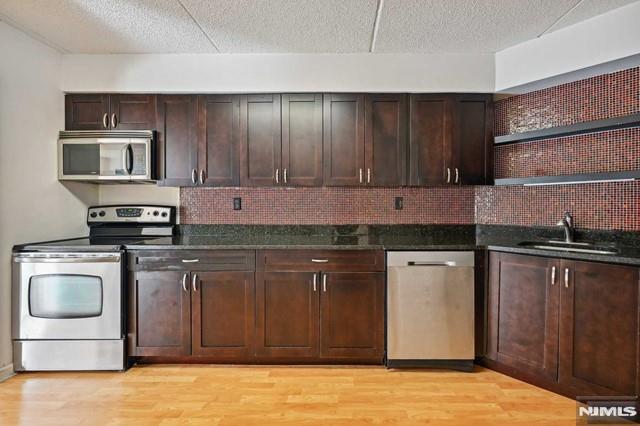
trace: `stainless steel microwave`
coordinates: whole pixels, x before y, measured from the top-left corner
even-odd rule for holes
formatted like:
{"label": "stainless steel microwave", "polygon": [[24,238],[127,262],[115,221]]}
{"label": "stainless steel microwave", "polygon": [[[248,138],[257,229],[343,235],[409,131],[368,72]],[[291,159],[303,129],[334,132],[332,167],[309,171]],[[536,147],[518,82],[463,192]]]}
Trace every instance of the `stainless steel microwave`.
{"label": "stainless steel microwave", "polygon": [[62,181],[80,181],[100,183],[122,183],[133,182],[137,183],[152,182],[156,180],[155,131],[60,131],[58,145],[58,179]]}

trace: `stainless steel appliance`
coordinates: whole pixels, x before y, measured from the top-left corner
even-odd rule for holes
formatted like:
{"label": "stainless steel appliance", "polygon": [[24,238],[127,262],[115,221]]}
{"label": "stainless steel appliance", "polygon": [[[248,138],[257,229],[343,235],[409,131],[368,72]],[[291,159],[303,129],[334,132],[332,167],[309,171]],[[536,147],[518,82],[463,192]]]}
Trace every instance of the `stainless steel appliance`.
{"label": "stainless steel appliance", "polygon": [[156,166],[155,133],[151,131],[60,131],[58,145],[58,179],[62,181],[71,180],[101,183],[146,182],[153,182],[156,178]]}
{"label": "stainless steel appliance", "polygon": [[16,246],[13,253],[12,332],[15,370],[121,370],[125,368],[124,312],[123,305],[124,245],[172,237],[175,220],[175,208],[166,206],[98,206],[89,208],[87,221],[90,228],[90,237]]}
{"label": "stainless steel appliance", "polygon": [[391,368],[430,366],[451,368],[470,371],[473,367],[474,352],[474,252],[387,252],[387,366]]}

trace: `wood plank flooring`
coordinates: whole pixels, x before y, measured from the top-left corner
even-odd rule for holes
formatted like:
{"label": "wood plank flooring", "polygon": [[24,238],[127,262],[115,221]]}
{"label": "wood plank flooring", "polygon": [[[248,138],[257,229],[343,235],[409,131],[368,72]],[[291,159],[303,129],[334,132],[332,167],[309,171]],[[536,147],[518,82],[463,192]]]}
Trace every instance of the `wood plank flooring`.
{"label": "wood plank flooring", "polygon": [[316,367],[178,365],[137,366],[123,373],[22,373],[0,384],[0,425],[170,425],[195,424],[218,425],[260,425],[279,424],[302,425],[357,425],[364,424],[409,425],[419,424],[444,425],[575,425],[575,405],[574,401],[492,371],[478,367],[473,374],[440,370],[387,370],[381,367]]}

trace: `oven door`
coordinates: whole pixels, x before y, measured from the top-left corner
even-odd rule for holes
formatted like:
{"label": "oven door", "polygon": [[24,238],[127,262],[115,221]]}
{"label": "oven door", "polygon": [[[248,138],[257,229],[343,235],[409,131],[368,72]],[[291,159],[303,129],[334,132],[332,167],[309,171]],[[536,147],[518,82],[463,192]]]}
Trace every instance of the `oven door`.
{"label": "oven door", "polygon": [[121,301],[122,289],[122,255],[118,252],[112,253],[16,253],[13,257],[13,296],[12,329],[13,339],[122,339],[122,305]]}

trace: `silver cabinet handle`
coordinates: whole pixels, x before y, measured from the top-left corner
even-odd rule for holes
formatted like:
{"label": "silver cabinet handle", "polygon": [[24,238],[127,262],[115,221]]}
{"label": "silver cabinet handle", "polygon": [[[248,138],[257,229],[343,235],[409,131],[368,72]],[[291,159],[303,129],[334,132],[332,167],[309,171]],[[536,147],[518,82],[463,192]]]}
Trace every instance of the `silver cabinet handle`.
{"label": "silver cabinet handle", "polygon": [[325,292],[326,294],[327,288],[327,275],[325,274],[323,274],[323,292]]}
{"label": "silver cabinet handle", "polygon": [[459,181],[459,171],[457,167],[455,169],[455,179],[454,183],[456,183],[456,185]]}
{"label": "silver cabinet handle", "polygon": [[204,184],[205,182],[205,170],[201,168],[199,176],[200,184]]}
{"label": "silver cabinet handle", "polygon": [[565,268],[564,279],[565,288],[568,288],[569,286],[569,268]]}
{"label": "silver cabinet handle", "polygon": [[111,126],[112,128],[116,128],[117,126],[117,117],[115,113],[114,112],[111,116]]}
{"label": "silver cabinet handle", "polygon": [[196,169],[192,169],[191,178],[192,183],[195,185],[197,182],[197,171]]}
{"label": "silver cabinet handle", "polygon": [[359,183],[363,183],[363,170],[361,167],[359,170]]}
{"label": "silver cabinet handle", "polygon": [[275,179],[277,185],[279,182],[279,169],[277,168],[275,172]]}
{"label": "silver cabinet handle", "polygon": [[370,184],[371,182],[371,169],[369,168],[367,168],[367,183]]}
{"label": "silver cabinet handle", "polygon": [[182,259],[181,262],[184,263],[195,263],[199,262],[199,259]]}
{"label": "silver cabinet handle", "polygon": [[317,273],[314,273],[313,276],[313,291],[316,292],[317,290]]}
{"label": "silver cabinet handle", "polygon": [[447,167],[447,178],[446,183],[450,183],[451,176],[451,172],[449,167]]}
{"label": "silver cabinet handle", "polygon": [[284,168],[283,171],[283,180],[286,185],[287,182],[287,168]]}
{"label": "silver cabinet handle", "polygon": [[105,128],[108,128],[109,124],[108,119],[108,113],[104,113],[102,120],[104,129]]}
{"label": "silver cabinet handle", "polygon": [[197,283],[198,275],[196,274],[194,274],[192,278],[192,288],[194,292],[197,292]]}
{"label": "silver cabinet handle", "polygon": [[557,267],[553,266],[551,272],[551,285],[553,286],[555,285],[556,277],[556,268]]}
{"label": "silver cabinet handle", "polygon": [[187,292],[189,291],[187,287],[187,281],[188,273],[184,273],[182,279],[182,285],[183,291]]}
{"label": "silver cabinet handle", "polygon": [[329,260],[327,259],[312,259],[310,260],[314,263],[328,263]]}

